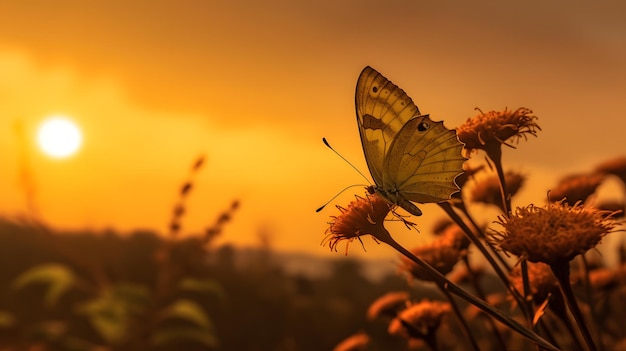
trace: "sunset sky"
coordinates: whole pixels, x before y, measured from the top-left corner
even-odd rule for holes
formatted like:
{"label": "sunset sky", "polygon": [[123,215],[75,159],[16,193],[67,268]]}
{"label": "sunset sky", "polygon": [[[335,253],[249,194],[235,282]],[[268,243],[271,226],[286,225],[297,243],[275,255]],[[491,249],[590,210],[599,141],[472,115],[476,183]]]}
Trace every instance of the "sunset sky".
{"label": "sunset sky", "polygon": [[[505,167],[530,175],[519,203],[543,203],[548,189],[564,174],[585,171],[604,160],[626,154],[624,135],[626,128],[626,3],[621,1],[600,2],[535,0],[520,2],[476,1],[287,1],[101,1],[53,1],[4,1],[0,6],[0,214],[13,218],[28,213],[22,171],[30,170],[39,219],[56,228],[130,231],[145,228],[165,232],[179,189],[197,155],[205,154],[208,161],[196,180],[184,224],[186,231],[201,231],[237,198],[242,205],[219,241],[245,245],[257,245],[259,232],[269,233],[273,247],[331,256],[327,247],[319,247],[329,216],[337,213],[332,205],[319,214],[313,211],[346,186],[365,182],[359,175],[321,143],[323,136],[358,168],[367,173],[356,124],[353,94],[358,73],[369,64],[408,92],[423,113],[453,129],[475,114],[475,106],[485,111],[525,106],[533,110],[542,129],[538,137],[520,143],[517,150],[505,152]],[[83,148],[73,157],[61,160],[46,157],[36,146],[35,135],[38,125],[47,116],[60,113],[71,117],[83,130]],[[424,205],[417,226],[426,233],[432,221],[443,215],[435,205]],[[381,256],[393,254],[367,240],[368,255]],[[363,189],[353,188],[332,204],[345,204]],[[401,232],[400,241],[416,237],[415,232]],[[357,244],[350,251],[363,256]],[[15,125],[23,125],[23,140]]]}

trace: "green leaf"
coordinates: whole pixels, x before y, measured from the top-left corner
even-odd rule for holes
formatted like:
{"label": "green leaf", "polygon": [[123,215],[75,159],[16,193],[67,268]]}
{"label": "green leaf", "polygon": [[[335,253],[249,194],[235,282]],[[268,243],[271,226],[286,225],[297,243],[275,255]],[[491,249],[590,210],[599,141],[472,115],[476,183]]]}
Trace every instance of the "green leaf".
{"label": "green leaf", "polygon": [[48,306],[54,305],[64,293],[70,289],[76,283],[76,278],[73,272],[65,265],[54,263],[48,263],[35,266],[27,270],[21,274],[14,280],[13,285],[14,289],[21,289],[27,286],[35,284],[42,284],[49,285],[44,297],[44,303]]}
{"label": "green leaf", "polygon": [[225,299],[226,295],[222,287],[216,280],[209,279],[185,278],[180,281],[179,285],[179,289],[183,291],[205,293],[213,295],[217,297],[221,300]]}
{"label": "green leaf", "polygon": [[118,344],[124,341],[127,336],[129,325],[133,317],[145,311],[150,299],[149,291],[143,285],[122,283],[114,285],[109,288],[102,291],[97,297],[77,306],[77,313],[87,316],[93,328],[98,332],[100,336],[110,344]]}
{"label": "green leaf", "polygon": [[191,327],[183,328],[180,327],[176,328],[169,328],[157,331],[151,336],[150,341],[153,346],[160,346],[171,343],[192,342],[198,343],[210,348],[216,348],[218,345],[218,341],[216,337],[212,332]]}
{"label": "green leaf", "polygon": [[174,302],[165,308],[162,312],[161,318],[164,319],[176,318],[188,321],[203,329],[208,330],[213,328],[212,322],[201,306],[194,301],[187,299],[179,299]]}

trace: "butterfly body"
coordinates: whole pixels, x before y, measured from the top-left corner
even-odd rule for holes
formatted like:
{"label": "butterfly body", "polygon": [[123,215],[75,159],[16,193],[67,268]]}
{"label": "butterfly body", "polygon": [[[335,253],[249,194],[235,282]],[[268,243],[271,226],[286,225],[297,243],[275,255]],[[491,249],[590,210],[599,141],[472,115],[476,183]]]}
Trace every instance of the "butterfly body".
{"label": "butterfly body", "polygon": [[438,202],[449,199],[451,195],[459,190],[454,180],[461,173],[465,159],[461,154],[463,144],[459,142],[455,131],[445,128],[442,122],[433,122],[428,115],[421,115],[417,107],[406,93],[371,67],[366,67],[361,73],[357,82],[355,99],[358,125],[364,152],[369,169],[375,184],[370,190],[378,194],[392,204],[397,205],[414,215],[421,215],[421,210],[412,202],[423,203]]}

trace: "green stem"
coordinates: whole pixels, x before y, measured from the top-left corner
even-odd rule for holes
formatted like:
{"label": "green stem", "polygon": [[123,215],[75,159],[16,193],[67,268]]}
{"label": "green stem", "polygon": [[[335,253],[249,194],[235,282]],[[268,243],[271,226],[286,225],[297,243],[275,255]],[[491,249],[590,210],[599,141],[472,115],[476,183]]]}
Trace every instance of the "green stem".
{"label": "green stem", "polygon": [[561,351],[531,330],[525,327],[518,322],[494,307],[479,299],[449,280],[437,270],[421,259],[406,249],[394,240],[389,233],[385,230],[385,236],[378,234],[377,239],[387,244],[405,256],[416,264],[430,273],[432,278],[436,283],[440,284],[448,291],[472,304],[502,323],[526,337],[535,342],[546,350]]}
{"label": "green stem", "polygon": [[561,261],[563,262],[552,263],[550,266],[555,276],[559,282],[560,289],[566,303],[570,311],[573,316],[579,331],[581,333],[588,350],[591,351],[598,351],[590,332],[584,320],[584,317],[578,305],[569,280],[570,278],[570,274],[569,261]]}

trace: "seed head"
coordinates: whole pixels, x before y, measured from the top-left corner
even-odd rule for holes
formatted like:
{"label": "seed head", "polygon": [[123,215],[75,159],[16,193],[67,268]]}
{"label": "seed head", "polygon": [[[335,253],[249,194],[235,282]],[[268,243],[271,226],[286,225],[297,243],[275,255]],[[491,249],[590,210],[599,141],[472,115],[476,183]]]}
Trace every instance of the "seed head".
{"label": "seed head", "polygon": [[[499,177],[495,174],[493,174],[488,177],[477,182],[471,193],[471,199],[474,201],[498,206],[502,210],[502,201]],[[518,172],[508,171],[505,174],[505,182],[510,196],[514,196],[524,184],[526,177]]]}
{"label": "seed head", "polygon": [[397,335],[407,337],[422,338],[436,331],[445,315],[451,311],[450,303],[424,300],[412,305],[399,313],[397,317],[393,319],[388,328],[388,332],[392,335]]}
{"label": "seed head", "polygon": [[504,228],[499,231],[495,231],[493,236],[495,243],[500,249],[519,257],[524,257],[533,262],[541,262],[551,264],[566,262],[596,246],[606,234],[612,232],[615,226],[614,220],[604,212],[593,208],[584,207],[579,204],[572,206],[562,202],[548,204],[545,208],[532,205],[517,208],[514,214],[510,217],[499,216],[496,222]]}
{"label": "seed head", "polygon": [[370,321],[383,316],[395,317],[398,311],[406,306],[407,302],[409,298],[409,293],[402,291],[397,291],[395,292],[390,292],[380,297],[373,302],[370,306],[367,312],[367,317]]}
{"label": "seed head", "polygon": [[560,181],[556,188],[552,189],[548,195],[549,200],[554,202],[563,200],[564,201],[571,206],[578,202],[585,202],[589,196],[595,192],[597,188],[603,181],[605,177],[603,174],[597,173],[593,174],[579,174],[567,176]]}
{"label": "seed head", "polygon": [[[543,303],[550,293],[558,293],[558,282],[556,278],[553,274],[550,267],[546,264],[542,263],[528,263],[528,275],[530,286],[530,293],[535,303],[539,305]],[[522,292],[523,291],[523,281],[520,268],[518,267],[511,272],[511,280],[517,291]]]}
{"label": "seed head", "polygon": [[598,165],[595,170],[597,173],[606,174],[610,174],[614,175],[618,177],[626,184],[626,157],[617,157],[617,158],[604,162]]}
{"label": "seed head", "polygon": [[503,144],[514,148],[514,146],[506,141],[510,139],[517,143],[521,137],[526,139],[528,135],[537,136],[537,131],[541,129],[536,122],[537,117],[533,115],[531,110],[526,108],[519,108],[513,112],[506,109],[503,111],[490,111],[486,113],[481,113],[474,117],[467,120],[464,124],[457,128],[457,134],[460,141],[466,144],[465,149],[469,151],[477,149],[481,149],[489,152],[490,149],[499,148]]}
{"label": "seed head", "polygon": [[[461,236],[457,235],[458,231],[454,227],[445,231],[449,234],[443,234],[435,240],[433,242],[419,246],[410,251],[414,254],[430,265],[444,275],[450,273],[457,262],[467,254],[467,249],[468,243],[461,232]],[[406,271],[415,279],[426,281],[433,281],[432,274],[406,257],[400,256],[400,269]]]}
{"label": "seed head", "polygon": [[349,203],[347,208],[337,206],[341,213],[337,216],[332,216],[326,236],[323,243],[328,242],[331,250],[336,250],[337,244],[343,240],[347,240],[348,244],[355,239],[360,240],[360,236],[365,235],[372,235],[375,240],[385,241],[390,235],[383,225],[385,218],[392,208],[386,200],[375,193],[373,194],[367,194],[365,198],[356,196],[356,199]]}

